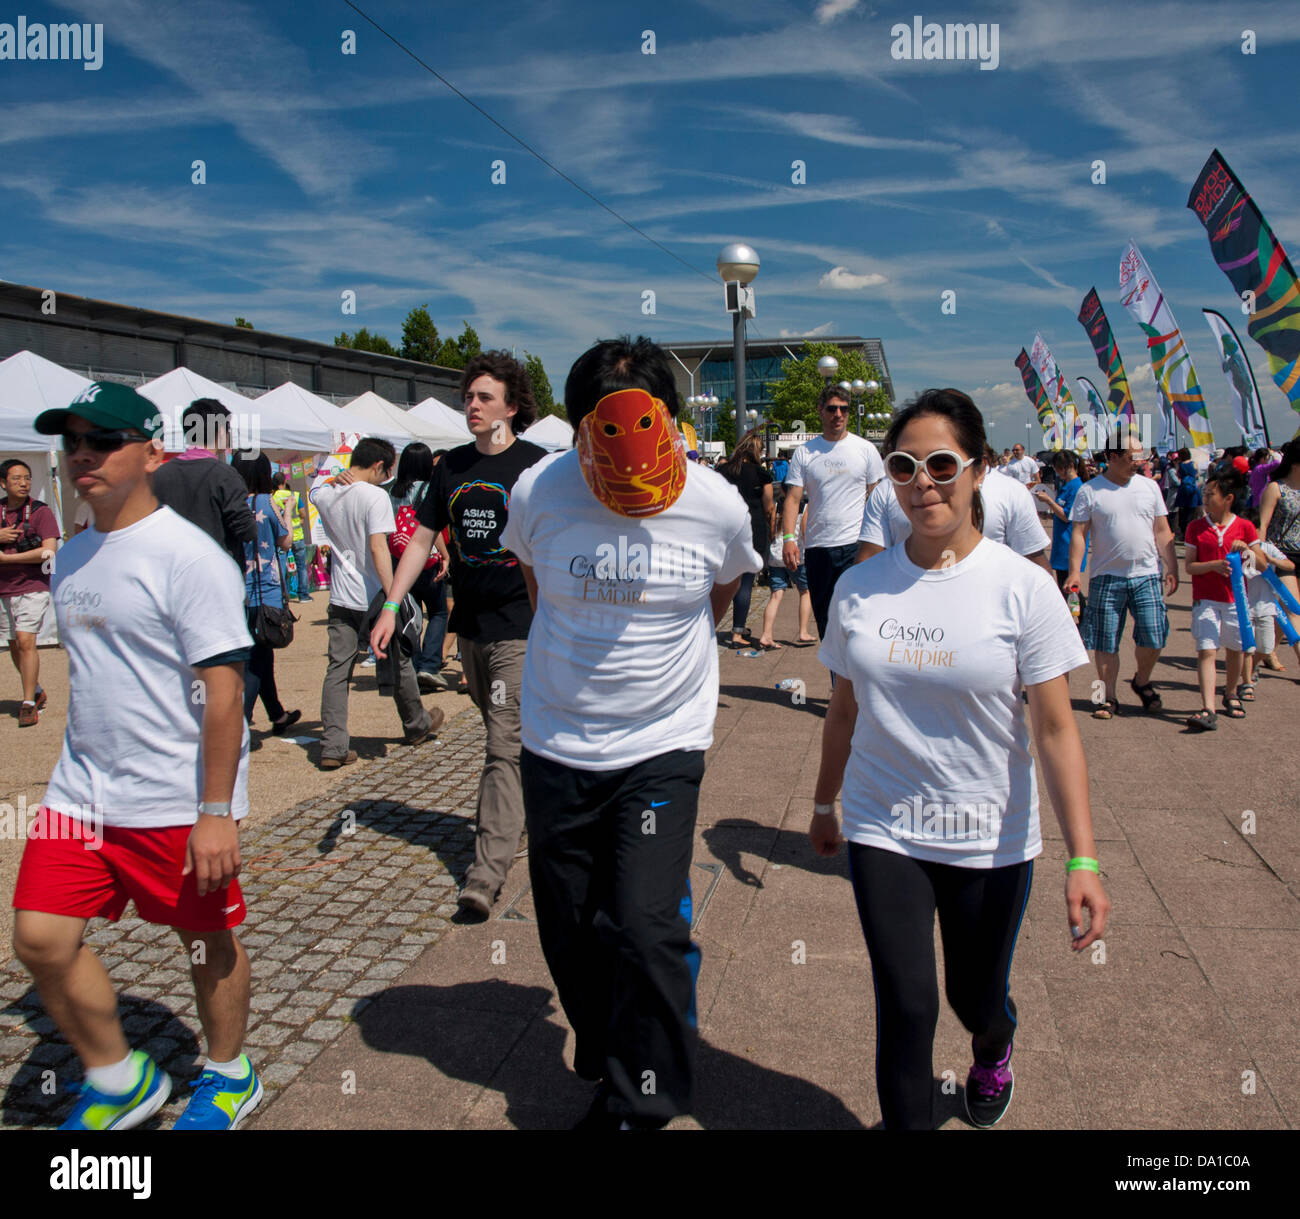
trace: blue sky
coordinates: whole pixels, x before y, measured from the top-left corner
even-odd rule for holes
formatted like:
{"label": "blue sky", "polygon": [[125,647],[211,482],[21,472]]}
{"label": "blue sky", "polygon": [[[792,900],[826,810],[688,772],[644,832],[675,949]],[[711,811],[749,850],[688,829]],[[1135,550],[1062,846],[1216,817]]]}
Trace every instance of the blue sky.
{"label": "blue sky", "polygon": [[[557,0],[463,4],[362,0],[360,7],[519,137],[689,265],[673,260],[559,179],[341,2],[247,4],[204,0],[81,0],[52,4],[19,1],[0,20],[103,22],[104,65],[0,61],[0,207],[0,278],[225,322],[243,314],[260,329],[324,340],[363,324],[398,341],[406,310],[425,301],[444,335],[471,321],[486,345],[525,348],[542,357],[558,394],[571,361],[595,339],[630,330],[663,340],[724,339],[730,332],[713,263],[724,242],[744,238],[761,253],[754,332],[764,337],[850,333],[882,337],[900,399],[932,384],[968,389],[994,424],[998,446],[1022,437],[1030,413],[1012,360],[1040,329],[1067,375],[1101,379],[1076,310],[1095,283],[1119,341],[1140,411],[1157,407],[1142,335],[1118,303],[1117,265],[1128,237],[1139,241],[1187,336],[1221,444],[1237,442],[1202,305],[1241,318],[1186,194],[1216,144],[1295,256],[1300,256],[1293,87],[1300,7],[1291,0],[1250,3],[993,3],[944,8],[834,0],[652,0],[636,5]],[[999,65],[891,58],[891,26],[914,18],[998,24]],[[1247,342],[1275,437],[1294,430],[1259,347]],[[357,316],[340,314],[342,291],[357,292]],[[343,29],[356,31],[356,55],[341,54]],[[193,160],[206,162],[206,185],[190,183]],[[941,314],[943,291],[956,292],[956,314]],[[1242,54],[1244,29],[1255,30],[1257,53]],[[506,184],[491,183],[494,160],[506,161]],[[792,185],[793,161],[806,162],[806,184]],[[1106,184],[1090,183],[1096,159],[1106,161]],[[644,291],[656,292],[654,317],[641,313]],[[642,54],[644,30],[654,31],[655,55]]]}

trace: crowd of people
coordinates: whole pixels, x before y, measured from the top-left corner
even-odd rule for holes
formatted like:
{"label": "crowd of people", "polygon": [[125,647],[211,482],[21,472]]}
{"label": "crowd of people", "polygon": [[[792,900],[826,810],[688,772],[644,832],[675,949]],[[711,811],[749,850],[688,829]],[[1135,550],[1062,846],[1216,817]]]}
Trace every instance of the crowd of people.
{"label": "crowd of people", "polygon": [[[815,644],[832,677],[808,839],[826,856],[845,845],[877,998],[877,1087],[886,1128],[933,1127],[932,1052],[940,1001],[932,929],[939,918],[948,1000],[972,1037],[964,1103],[973,1125],[995,1125],[1011,1103],[1017,1010],[1009,989],[1012,957],[1042,841],[1034,745],[1066,847],[1065,921],[1076,953],[1104,935],[1109,909],[1091,826],[1087,768],[1067,677],[1093,654],[1105,696],[1093,714],[1114,717],[1125,615],[1135,616],[1136,671],[1129,685],[1147,711],[1162,706],[1153,679],[1179,574],[1168,503],[1135,444],[1115,442],[1089,478],[1074,454],[1053,455],[1051,485],[1020,445],[1001,462],[976,404],[958,389],[927,390],[895,414],[881,450],[848,430],[849,397],[832,385],[819,398],[821,431],[772,472],[756,435],[745,436],[718,472],[687,459],[669,357],[652,341],[625,338],[598,343],[574,362],[564,390],[575,449],[551,455],[518,436],[537,414],[526,369],[503,351],[474,356],[461,379],[470,443],[441,454],[364,437],[346,469],[310,491],[331,551],[319,767],[334,771],[358,760],[347,735],[351,674],[368,652],[413,749],[436,735],[444,716],[423,706],[421,690],[447,689],[444,642],[454,634],[468,690],[486,728],[473,857],[459,899],[458,922],[488,919],[515,859],[526,855],[542,949],[576,1040],[574,1070],[594,1088],[582,1129],[658,1129],[694,1104],[698,946],[692,943],[689,874],[701,786],[719,697],[718,624],[732,611],[731,645],[744,646],[754,578],[766,568],[771,594],[757,645],[773,650],[776,607],[788,587],[799,595],[798,646]],[[208,1056],[178,1128],[233,1129],[258,1105],[263,1087],[241,1044],[250,1001],[249,959],[234,930],[245,920],[237,824],[248,811],[249,728],[259,699],[275,734],[301,719],[277,698],[274,654],[293,639],[292,603],[307,598],[302,498],[275,480],[267,457],[194,448],[165,463],[153,405],[127,387],[99,381],[34,426],[62,439],[68,476],[92,517],[49,564],[21,556],[55,551],[58,530],[29,499],[30,471],[6,466],[0,585],[28,723],[42,700],[31,637],[51,595],[69,662],[68,730],[15,886],[15,949],[86,1072],[67,1129],[127,1128],[145,1122],[171,1094],[167,1074],[125,1039],[108,974],[82,940],[89,918],[118,919],[130,900],[143,918],[175,928],[189,956]],[[1235,511],[1249,495],[1234,464],[1209,472],[1185,534],[1203,707],[1188,725],[1212,728],[1216,649],[1228,648],[1224,711],[1233,718],[1254,691],[1229,576],[1234,553],[1294,584],[1300,549],[1300,442],[1289,443],[1258,492],[1259,529]],[[93,815],[103,820],[103,848],[89,852],[58,827]],[[212,425],[217,403],[193,403],[195,421]]]}

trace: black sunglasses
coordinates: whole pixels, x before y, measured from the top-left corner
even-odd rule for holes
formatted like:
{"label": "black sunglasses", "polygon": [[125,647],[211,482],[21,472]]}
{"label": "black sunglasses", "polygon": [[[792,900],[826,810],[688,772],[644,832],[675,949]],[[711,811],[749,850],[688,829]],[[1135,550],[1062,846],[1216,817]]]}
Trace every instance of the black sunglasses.
{"label": "black sunglasses", "polygon": [[83,441],[92,453],[107,453],[117,451],[125,444],[132,442],[150,441],[151,437],[138,435],[130,431],[106,429],[91,429],[83,433],[64,432],[62,438],[63,450],[66,455],[75,454]]}

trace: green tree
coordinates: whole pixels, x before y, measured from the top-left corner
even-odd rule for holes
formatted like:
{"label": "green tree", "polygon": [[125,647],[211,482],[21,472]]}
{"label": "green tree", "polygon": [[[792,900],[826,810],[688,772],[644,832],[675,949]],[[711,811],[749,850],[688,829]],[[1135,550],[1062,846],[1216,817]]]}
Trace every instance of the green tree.
{"label": "green tree", "polygon": [[471,358],[481,353],[481,345],[478,334],[466,320],[462,333],[456,340],[447,339],[442,342],[435,363],[444,367],[459,369],[465,368]]}
{"label": "green tree", "polygon": [[[800,359],[783,361],[783,379],[773,385],[770,417],[781,424],[783,430],[789,430],[795,421],[802,419],[808,431],[813,434],[820,433],[821,427],[817,404],[824,382],[817,368],[818,359],[826,355],[834,356],[840,363],[836,381],[881,380],[880,372],[859,353],[844,351],[833,344],[812,342],[805,345]],[[892,412],[884,387],[862,399],[864,414]],[[850,426],[856,431],[857,403],[853,402]]]}
{"label": "green tree", "polygon": [[428,363],[436,363],[440,347],[438,332],[426,304],[411,309],[403,323],[401,354],[402,358]]}
{"label": "green tree", "polygon": [[525,351],[525,364],[530,380],[539,418],[549,415],[564,416],[564,410],[554,402],[551,386],[541,359]]}
{"label": "green tree", "polygon": [[242,317],[236,317],[233,324],[237,327],[242,328],[254,329],[253,324]]}
{"label": "green tree", "polygon": [[372,334],[363,326],[351,336],[345,331],[335,338],[333,345],[393,356],[397,356],[398,352],[389,340],[378,334]]}

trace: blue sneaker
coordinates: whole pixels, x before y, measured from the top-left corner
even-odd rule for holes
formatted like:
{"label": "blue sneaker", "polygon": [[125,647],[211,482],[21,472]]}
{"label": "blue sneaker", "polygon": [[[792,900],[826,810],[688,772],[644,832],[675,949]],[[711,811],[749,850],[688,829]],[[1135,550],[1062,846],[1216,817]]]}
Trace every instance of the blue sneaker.
{"label": "blue sneaker", "polygon": [[233,1130],[256,1108],[263,1096],[263,1088],[246,1056],[240,1055],[248,1071],[243,1078],[237,1080],[208,1069],[191,1085],[194,1091],[185,1109],[173,1126],[173,1130]]}
{"label": "blue sneaker", "polygon": [[59,1129],[69,1131],[128,1129],[142,1124],[164,1105],[171,1093],[172,1081],[144,1052],[136,1050],[130,1056],[139,1069],[137,1085],[120,1095],[101,1092],[85,1082],[74,1086],[72,1090],[80,1093],[81,1099]]}

